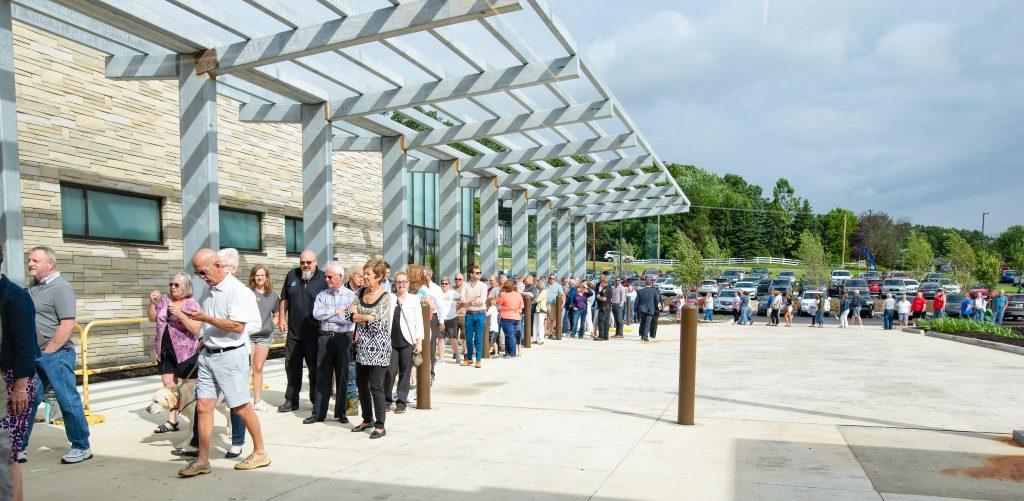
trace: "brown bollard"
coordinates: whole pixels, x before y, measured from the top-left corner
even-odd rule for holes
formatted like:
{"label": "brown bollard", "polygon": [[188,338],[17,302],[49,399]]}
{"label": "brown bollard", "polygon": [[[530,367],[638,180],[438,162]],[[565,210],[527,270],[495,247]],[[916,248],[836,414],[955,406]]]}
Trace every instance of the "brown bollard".
{"label": "brown bollard", "polygon": [[562,340],[562,321],[564,314],[564,303],[565,295],[563,294],[556,297],[556,313],[554,325],[554,340]]}
{"label": "brown bollard", "polygon": [[430,409],[430,400],[431,370],[433,363],[431,352],[431,346],[434,341],[431,337],[431,331],[430,322],[431,314],[429,305],[421,304],[424,330],[423,336],[421,354],[423,361],[420,365],[416,367],[417,381],[417,401],[416,405],[417,409]]}
{"label": "brown bollard", "polygon": [[694,425],[694,420],[697,329],[698,312],[695,304],[687,304],[683,309],[681,327],[678,404],[678,416],[677,423],[684,425]]}
{"label": "brown bollard", "polygon": [[[484,327],[483,344],[481,356],[481,359],[485,359],[489,358],[490,354],[491,346],[491,338],[489,330],[489,321],[485,315]],[[479,346],[477,349],[481,349]]]}
{"label": "brown bollard", "polygon": [[523,327],[523,336],[524,334],[523,345],[524,348],[532,348],[533,317],[532,310],[533,299],[530,297],[524,297],[524,320],[525,324]]}

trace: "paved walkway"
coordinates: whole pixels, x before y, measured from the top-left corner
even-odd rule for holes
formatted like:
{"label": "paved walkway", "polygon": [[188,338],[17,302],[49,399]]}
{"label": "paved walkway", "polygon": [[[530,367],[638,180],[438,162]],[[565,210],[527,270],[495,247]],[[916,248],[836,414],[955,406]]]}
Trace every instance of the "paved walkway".
{"label": "paved walkway", "polygon": [[[175,476],[182,463],[169,455],[172,436],[150,434],[159,419],[142,410],[159,380],[147,378],[93,385],[93,406],[108,422],[93,427],[94,460],[73,467],[57,464],[65,445],[61,428],[37,426],[26,471],[28,499],[333,499],[447,499],[474,493],[489,499],[832,499],[906,500],[934,496],[985,499],[1021,499],[1024,483],[971,477],[964,469],[991,463],[990,473],[1010,475],[1023,450],[998,440],[1014,426],[1024,425],[1024,357],[912,334],[862,330],[750,327],[717,324],[700,327],[697,426],[675,425],[679,327],[662,325],[657,342],[643,345],[635,337],[603,343],[567,339],[528,349],[522,359],[489,361],[483,369],[440,366],[431,410],[388,416],[388,436],[375,442],[338,424],[302,425],[308,406],[296,414],[261,413],[273,466],[253,472],[232,471],[234,460],[214,459],[214,473],[186,481]],[[284,382],[281,360],[269,362],[267,401],[279,403]],[[214,458],[222,458],[226,437],[218,436]]]}

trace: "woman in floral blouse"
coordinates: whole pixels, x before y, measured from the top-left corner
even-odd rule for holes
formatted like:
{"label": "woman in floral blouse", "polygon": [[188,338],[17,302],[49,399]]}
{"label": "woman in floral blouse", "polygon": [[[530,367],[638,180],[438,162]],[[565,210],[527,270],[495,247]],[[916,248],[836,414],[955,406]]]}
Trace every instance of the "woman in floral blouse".
{"label": "woman in floral blouse", "polygon": [[[197,335],[201,328],[201,323],[181,314],[185,311],[192,312],[202,309],[197,301],[192,298],[193,292],[191,278],[187,273],[179,272],[170,278],[168,284],[169,294],[163,296],[157,290],[151,291],[148,312],[149,321],[156,323],[156,335],[153,352],[154,357],[158,360],[163,386],[169,388],[175,388],[177,381],[175,374],[178,365],[194,355],[198,341]],[[164,433],[178,430],[177,411],[171,410],[165,423],[155,429],[153,433]]]}

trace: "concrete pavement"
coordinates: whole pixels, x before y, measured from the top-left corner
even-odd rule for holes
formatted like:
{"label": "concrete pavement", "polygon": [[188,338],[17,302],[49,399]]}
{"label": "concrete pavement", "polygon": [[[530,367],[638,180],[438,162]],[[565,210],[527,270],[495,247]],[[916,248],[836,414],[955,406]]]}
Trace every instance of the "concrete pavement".
{"label": "concrete pavement", "polygon": [[[696,427],[675,425],[678,355],[678,325],[661,325],[656,342],[642,345],[635,336],[604,342],[565,339],[530,348],[520,359],[485,361],[485,368],[439,366],[431,410],[388,416],[388,436],[374,442],[338,423],[302,425],[308,405],[295,414],[260,413],[273,465],[250,473],[231,470],[235,460],[222,459],[226,440],[218,420],[213,474],[180,480],[175,473],[184,464],[168,454],[182,434],[152,435],[151,430],[161,419],[142,410],[160,380],[151,377],[92,385],[94,411],[105,415],[107,422],[93,427],[94,460],[71,466],[57,464],[65,446],[61,428],[37,425],[26,469],[28,499],[55,499],[74,495],[76,499],[367,499],[446,499],[474,493],[490,499],[926,499],[922,495],[980,499],[1020,499],[1024,486],[1014,475],[1012,456],[1024,455],[1024,450],[1000,440],[1024,420],[1024,394],[1012,390],[1024,376],[1024,357],[897,331],[820,329],[755,326],[701,325],[699,334]],[[285,380],[281,360],[268,362],[268,403],[279,404]],[[993,472],[970,469],[991,464]]]}

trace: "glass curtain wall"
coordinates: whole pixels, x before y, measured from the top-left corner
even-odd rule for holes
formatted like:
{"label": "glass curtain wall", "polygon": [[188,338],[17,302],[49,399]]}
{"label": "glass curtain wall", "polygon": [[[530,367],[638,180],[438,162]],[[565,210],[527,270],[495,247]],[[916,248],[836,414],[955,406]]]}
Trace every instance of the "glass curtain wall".
{"label": "glass curtain wall", "polygon": [[[439,269],[439,244],[440,240],[439,229],[439,207],[437,177],[434,173],[414,173],[407,173],[407,211],[410,250],[409,255],[410,264],[417,263],[431,268],[436,271]],[[470,265],[479,263],[476,238],[477,230],[474,223],[474,190],[470,188],[461,188],[462,227],[460,268],[466,271]]]}

